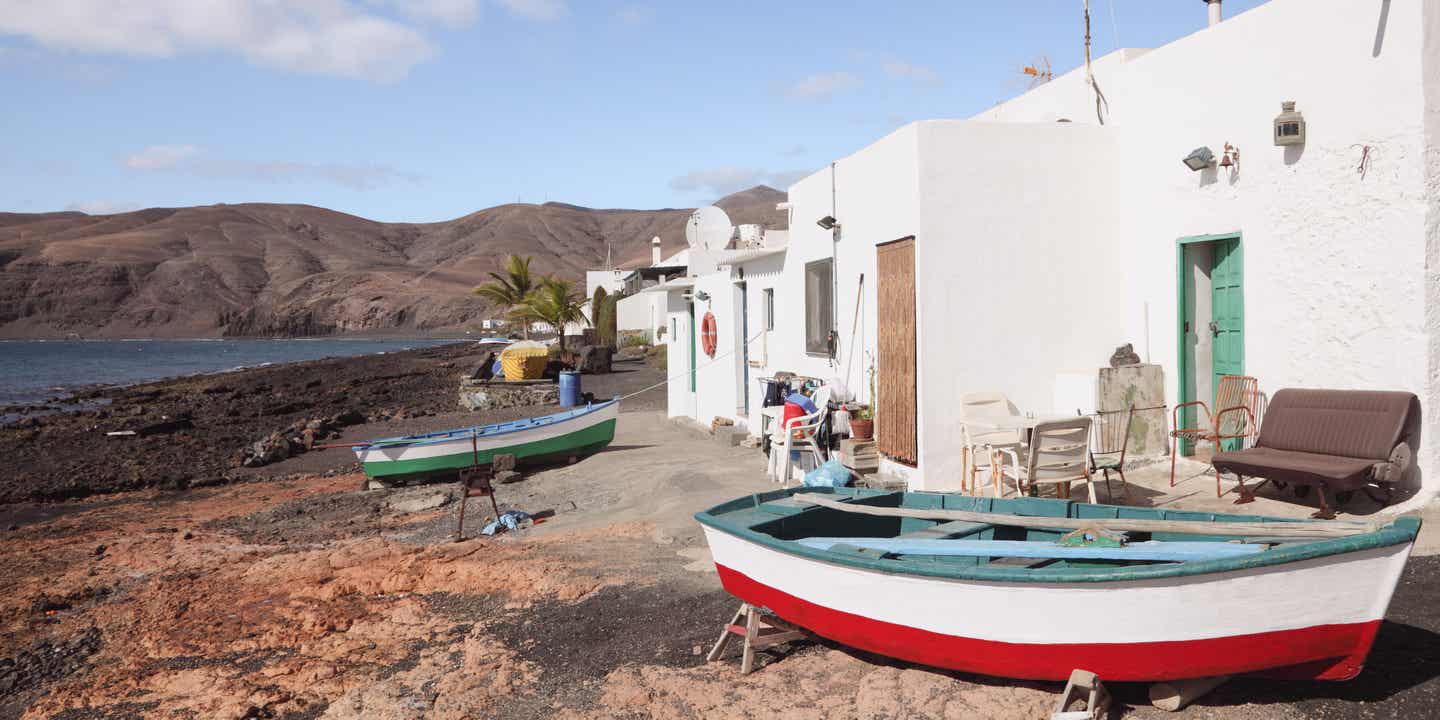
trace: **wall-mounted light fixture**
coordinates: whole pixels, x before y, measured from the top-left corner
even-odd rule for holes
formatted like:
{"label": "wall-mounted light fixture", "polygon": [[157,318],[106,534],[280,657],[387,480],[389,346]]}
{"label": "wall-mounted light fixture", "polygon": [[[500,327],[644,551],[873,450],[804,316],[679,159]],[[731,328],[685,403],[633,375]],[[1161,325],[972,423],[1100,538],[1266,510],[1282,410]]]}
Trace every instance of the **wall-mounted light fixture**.
{"label": "wall-mounted light fixture", "polygon": [[1295,110],[1295,101],[1282,101],[1282,113],[1274,119],[1274,142],[1275,146],[1303,145],[1306,140],[1306,123],[1302,113]]}
{"label": "wall-mounted light fixture", "polygon": [[708,302],[711,298],[709,294],[704,291],[696,291],[694,295],[697,300],[704,302]]}
{"label": "wall-mounted light fixture", "polygon": [[1192,151],[1182,161],[1186,166],[1193,171],[1198,171],[1209,168],[1214,167],[1215,163],[1215,157],[1213,151],[1205,145]]}
{"label": "wall-mounted light fixture", "polygon": [[817,225],[826,230],[832,230],[840,224],[838,222],[833,216],[827,215],[817,221]]}

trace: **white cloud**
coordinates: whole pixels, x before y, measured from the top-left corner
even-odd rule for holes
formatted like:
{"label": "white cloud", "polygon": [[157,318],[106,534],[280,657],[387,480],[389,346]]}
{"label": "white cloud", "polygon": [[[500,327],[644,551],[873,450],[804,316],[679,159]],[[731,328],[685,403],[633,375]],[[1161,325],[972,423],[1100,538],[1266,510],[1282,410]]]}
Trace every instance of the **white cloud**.
{"label": "white cloud", "polygon": [[763,184],[782,190],[810,173],[804,170],[774,171],[736,166],[723,166],[717,168],[693,171],[671,179],[669,184],[672,189],[684,192],[695,192],[704,191],[718,198],[722,196]]}
{"label": "white cloud", "polygon": [[313,163],[281,160],[271,161],[240,161],[210,156],[201,148],[191,145],[153,145],[127,157],[124,163],[129,168],[148,171],[175,171],[208,178],[235,179],[269,183],[308,182],[325,182],[356,190],[366,190],[399,181],[418,182],[421,177],[383,165],[356,165],[340,163]]}
{"label": "white cloud", "polygon": [[568,15],[570,11],[567,0],[496,0],[499,4],[515,15],[535,20],[548,21],[560,19]]}
{"label": "white cloud", "polygon": [[849,72],[838,71],[815,74],[802,79],[785,89],[785,95],[794,100],[828,100],[837,94],[858,89],[863,85],[862,78]]}
{"label": "white cloud", "polygon": [[934,87],[943,84],[943,80],[937,72],[930,68],[897,60],[891,60],[883,63],[884,72],[891,77],[896,78],[913,80],[921,84]]}
{"label": "white cloud", "polygon": [[253,64],[289,71],[383,81],[397,80],[434,53],[430,44],[415,28],[364,10],[351,0],[142,0],[7,0],[0,12],[0,35],[24,36],[45,47],[60,50],[153,57],[173,57],[181,54],[219,51],[239,55]]}
{"label": "white cloud", "polygon": [[633,3],[629,3],[620,7],[614,12],[613,17],[619,23],[632,26],[645,24],[654,19],[655,13],[651,7]]}
{"label": "white cloud", "polygon": [[193,145],[152,145],[127,157],[124,164],[131,169],[155,170],[173,169],[194,156],[199,152],[199,148]]}
{"label": "white cloud", "polygon": [[388,0],[409,18],[424,21],[437,21],[454,28],[466,27],[476,22],[480,14],[480,0]]}
{"label": "white cloud", "polygon": [[139,209],[141,206],[137,203],[106,200],[93,200],[91,201],[80,201],[71,203],[64,208],[68,211],[77,211],[92,215],[104,215],[128,212]]}

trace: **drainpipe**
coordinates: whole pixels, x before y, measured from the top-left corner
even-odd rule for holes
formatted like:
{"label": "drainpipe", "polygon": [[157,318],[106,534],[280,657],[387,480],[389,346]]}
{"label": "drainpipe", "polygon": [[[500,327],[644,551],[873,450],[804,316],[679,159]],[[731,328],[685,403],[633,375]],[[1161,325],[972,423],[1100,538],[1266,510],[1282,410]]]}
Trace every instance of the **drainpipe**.
{"label": "drainpipe", "polygon": [[1205,0],[1208,7],[1208,25],[1213,27],[1222,21],[1222,0]]}

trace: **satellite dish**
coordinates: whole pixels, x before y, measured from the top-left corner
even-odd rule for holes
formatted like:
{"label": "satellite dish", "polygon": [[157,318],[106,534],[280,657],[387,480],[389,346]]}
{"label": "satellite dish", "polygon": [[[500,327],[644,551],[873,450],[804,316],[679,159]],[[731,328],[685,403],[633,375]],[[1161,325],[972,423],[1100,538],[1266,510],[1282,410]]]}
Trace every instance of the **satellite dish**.
{"label": "satellite dish", "polygon": [[686,239],[691,249],[714,251],[725,250],[734,231],[729,218],[723,209],[715,206],[707,206],[698,209],[690,216],[686,226]]}

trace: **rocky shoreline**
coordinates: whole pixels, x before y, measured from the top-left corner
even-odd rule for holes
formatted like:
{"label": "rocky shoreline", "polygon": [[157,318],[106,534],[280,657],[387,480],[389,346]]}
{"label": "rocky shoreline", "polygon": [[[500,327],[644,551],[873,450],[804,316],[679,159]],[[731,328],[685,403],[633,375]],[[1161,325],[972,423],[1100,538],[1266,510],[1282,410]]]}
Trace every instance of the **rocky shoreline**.
{"label": "rocky shoreline", "polygon": [[482,348],[474,343],[460,343],[410,351],[284,364],[84,391],[66,401],[88,406],[82,410],[29,415],[0,429],[0,503],[76,498],[93,494],[152,487],[177,489],[220,484],[243,477],[246,461],[255,464],[255,442],[268,443],[269,460],[281,459],[273,435],[298,433],[312,441],[339,436],[349,427],[384,418],[421,416],[454,409],[454,382],[461,369],[482,359]]}
{"label": "rocky shoreline", "polygon": [[[82,391],[60,403],[1,409],[21,419],[0,427],[0,504],[28,501],[53,501],[142,488],[180,489],[218,485],[261,475],[342,470],[351,465],[349,454],[336,449],[307,460],[293,459],[317,443],[492,422],[552,411],[539,406],[478,413],[457,413],[456,391],[458,378],[483,360],[494,347],[464,342],[400,352],[300,362]],[[593,377],[596,391],[617,392],[654,381],[655,371],[628,372]]]}

